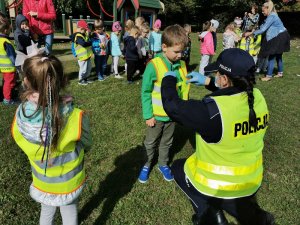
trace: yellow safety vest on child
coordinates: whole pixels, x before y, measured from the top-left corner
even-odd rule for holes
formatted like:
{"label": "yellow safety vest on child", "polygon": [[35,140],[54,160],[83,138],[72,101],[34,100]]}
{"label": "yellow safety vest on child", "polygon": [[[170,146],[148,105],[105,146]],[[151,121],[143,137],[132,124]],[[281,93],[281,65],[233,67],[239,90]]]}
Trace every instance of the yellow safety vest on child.
{"label": "yellow safety vest on child", "polygon": [[71,113],[65,126],[61,132],[57,147],[57,149],[51,153],[49,157],[47,169],[45,175],[45,166],[46,162],[41,162],[43,151],[43,146],[27,141],[20,132],[17,127],[16,116],[12,125],[12,135],[18,145],[25,153],[27,155],[31,165],[33,181],[33,186],[43,192],[55,194],[67,194],[73,192],[83,185],[86,177],[83,163],[84,153],[84,149],[75,144],[81,139],[81,127],[83,111],[75,108],[72,113]]}
{"label": "yellow safety vest on child", "polygon": [[83,61],[88,59],[92,56],[93,52],[92,53],[92,48],[91,46],[85,47],[82,46],[76,43],[78,37],[80,37],[84,39],[86,42],[88,39],[88,37],[86,37],[83,35],[79,33],[78,32],[75,36],[74,40],[75,52],[78,59],[79,60]]}
{"label": "yellow safety vest on child", "polygon": [[215,100],[221,115],[223,129],[222,138],[218,143],[206,143],[199,134],[196,134],[196,151],[192,156],[188,158],[184,166],[185,173],[195,188],[200,192],[206,195],[221,198],[236,198],[253,195],[257,191],[261,184],[263,176],[262,151],[264,146],[263,138],[268,125],[269,115],[265,100],[261,93],[258,89],[254,89],[253,93],[255,98],[254,107],[257,117],[258,124],[257,127],[250,127],[249,122],[249,114],[248,97],[245,92],[229,96],[222,96],[210,97]]}
{"label": "yellow safety vest on child", "polygon": [[5,52],[4,44],[7,43],[12,45],[13,47],[12,43],[8,39],[4,37],[0,37],[0,72],[7,73],[11,72],[15,72],[16,70],[15,66],[14,65],[10,59],[7,55],[6,50]]}
{"label": "yellow safety vest on child", "polygon": [[[156,73],[157,78],[154,84],[154,87],[152,93],[152,98],[153,114],[156,116],[164,117],[168,117],[168,116],[164,110],[163,107],[161,93],[161,88],[162,80],[164,76],[165,73],[169,71],[166,64],[165,63],[160,57],[156,57],[149,62],[153,63]],[[188,99],[189,90],[190,88],[190,84],[186,84],[187,78],[186,79],[187,71],[186,66],[184,61],[180,60],[180,65],[181,65],[178,71],[179,71],[180,79],[182,81],[177,81],[177,90],[180,98],[186,100]],[[178,77],[177,80],[179,80]]]}

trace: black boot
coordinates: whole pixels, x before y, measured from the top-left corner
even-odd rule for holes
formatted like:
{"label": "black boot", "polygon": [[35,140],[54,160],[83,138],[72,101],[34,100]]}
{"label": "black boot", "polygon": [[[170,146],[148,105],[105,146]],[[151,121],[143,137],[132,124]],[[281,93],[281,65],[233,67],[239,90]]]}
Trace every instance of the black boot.
{"label": "black boot", "polygon": [[194,225],[228,225],[228,222],[222,210],[218,210],[212,209],[210,208],[206,213],[201,216],[197,215],[199,214],[194,214],[192,217],[192,221]]}

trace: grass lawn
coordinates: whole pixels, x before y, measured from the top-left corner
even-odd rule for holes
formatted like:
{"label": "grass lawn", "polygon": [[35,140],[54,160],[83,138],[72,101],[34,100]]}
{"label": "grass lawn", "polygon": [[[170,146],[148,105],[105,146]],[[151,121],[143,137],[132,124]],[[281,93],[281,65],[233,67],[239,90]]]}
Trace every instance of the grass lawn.
{"label": "grass lawn", "polygon": [[[142,118],[140,96],[141,80],[132,85],[127,85],[124,81],[110,78],[102,82],[95,82],[88,86],[78,86],[77,81],[78,64],[71,55],[70,44],[56,44],[54,53],[63,61],[65,72],[70,78],[70,85],[67,91],[72,93],[75,98],[75,105],[87,112],[90,118],[93,139],[94,143],[91,151],[86,154],[85,163],[88,178],[86,187],[80,199],[79,206],[79,213],[81,224],[101,224],[132,225],[147,224],[158,225],[191,224],[192,207],[186,197],[176,186],[174,182],[165,182],[155,165],[152,171],[148,183],[140,184],[137,180],[138,174],[143,162],[143,142],[146,126]],[[257,195],[258,202],[264,209],[274,214],[279,225],[296,225],[300,224],[299,210],[300,206],[299,146],[300,124],[299,118],[300,94],[300,39],[294,39],[291,43],[291,52],[284,55],[284,78],[265,82],[257,81],[257,86],[263,93],[267,101],[271,117],[267,134],[265,138],[264,161],[265,170],[263,184]],[[0,158],[0,224],[17,225],[24,224],[38,224],[39,219],[40,205],[33,201],[29,195],[29,186],[31,182],[30,166],[26,156],[17,146],[12,139],[9,129],[17,106],[6,107],[0,104],[0,147],[1,151]],[[171,160],[187,157],[194,153],[193,144],[194,136],[193,132],[178,125],[175,134],[175,142],[171,154]],[[194,68],[200,63],[199,44],[194,33],[193,38],[191,63]],[[190,98],[199,99],[208,93],[203,87],[192,86]],[[237,223],[233,218],[228,217],[232,225]],[[219,36],[218,48],[221,49],[221,36]],[[56,221],[61,221],[58,215]]]}

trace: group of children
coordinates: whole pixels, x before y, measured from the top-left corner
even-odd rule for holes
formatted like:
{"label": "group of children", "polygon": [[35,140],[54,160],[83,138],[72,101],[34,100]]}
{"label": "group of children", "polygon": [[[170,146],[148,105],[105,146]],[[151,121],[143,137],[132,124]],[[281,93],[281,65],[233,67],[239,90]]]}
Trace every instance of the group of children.
{"label": "group of children", "polygon": [[108,57],[110,54],[112,58],[111,69],[111,74],[113,74],[115,78],[121,79],[124,77],[119,74],[119,64],[120,58],[125,58],[125,71],[127,74],[127,80],[128,84],[132,84],[134,79],[134,75],[142,74],[148,61],[157,54],[161,52],[161,35],[160,30],[161,26],[161,22],[158,18],[154,24],[152,33],[150,31],[150,27],[143,17],[137,17],[134,22],[130,19],[126,21],[125,28],[125,32],[122,38],[120,36],[122,32],[122,27],[119,21],[113,22],[111,35],[105,32],[103,20],[98,19],[94,21],[94,30],[90,35],[90,30],[88,24],[83,20],[78,21],[76,32],[71,36],[72,44],[72,49],[73,55],[77,58],[79,66],[79,85],[86,85],[92,82],[90,78],[91,68],[91,60],[92,54],[94,54],[95,66],[97,77],[99,81],[103,81],[108,75],[106,71]]}
{"label": "group of children", "polygon": [[[30,194],[33,199],[41,204],[40,224],[53,224],[56,208],[59,207],[62,216],[63,224],[78,224],[78,214],[77,210],[78,198],[83,189],[86,178],[83,164],[84,152],[90,148],[92,142],[88,119],[83,111],[74,107],[72,97],[63,95],[62,91],[67,86],[67,78],[63,71],[63,65],[54,55],[38,54],[26,58],[18,70],[22,73],[23,87],[20,104],[16,112],[11,131],[14,140],[27,156],[31,165],[33,182],[30,187]],[[143,117],[146,121],[147,129],[145,141],[146,155],[145,163],[141,170],[138,180],[142,183],[147,182],[157,146],[159,151],[158,168],[166,181],[174,180],[168,165],[170,148],[172,144],[175,125],[167,115],[163,107],[160,87],[164,76],[168,73],[177,78],[177,91],[180,98],[187,100],[190,86],[187,80],[187,67],[184,61],[189,61],[191,42],[189,35],[191,28],[188,24],[184,28],[178,25],[169,26],[160,34],[161,20],[155,20],[154,29],[151,33],[149,26],[142,17],[138,17],[134,24],[130,20],[126,22],[126,32],[123,39],[124,48],[119,40],[119,36],[122,28],[119,22],[114,22],[112,26],[112,32],[110,36],[104,31],[104,26],[102,20],[95,20],[94,31],[90,36],[88,24],[81,19],[77,24],[77,30],[72,37],[72,50],[78,61],[79,67],[79,83],[84,86],[90,82],[91,62],[91,57],[94,53],[95,64],[98,80],[104,80],[108,55],[112,56],[112,69],[116,78],[122,78],[118,72],[118,62],[120,57],[124,56],[126,60],[127,79],[129,83],[133,81],[133,76],[135,72],[143,73],[142,98]],[[0,71],[3,75],[4,85],[4,104],[12,104],[11,91],[15,84],[16,73],[15,60],[16,56],[13,44],[9,40],[8,36],[11,26],[8,19],[0,16]],[[26,48],[32,44],[27,19],[20,15],[17,19],[17,29],[15,33],[15,42],[18,50],[27,55]],[[180,60],[182,56],[185,60]]]}

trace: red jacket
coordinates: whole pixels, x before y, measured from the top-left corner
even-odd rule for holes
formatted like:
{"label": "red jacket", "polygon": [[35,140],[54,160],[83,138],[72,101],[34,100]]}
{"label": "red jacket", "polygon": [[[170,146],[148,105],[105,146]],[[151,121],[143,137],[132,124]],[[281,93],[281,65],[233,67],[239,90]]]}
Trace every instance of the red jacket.
{"label": "red jacket", "polygon": [[[23,15],[28,19],[30,27],[32,33],[35,33],[41,35],[51,34],[54,33],[53,22],[56,18],[56,13],[52,0],[23,0]],[[33,17],[28,14],[31,11],[36,12],[38,13],[37,17]]]}

